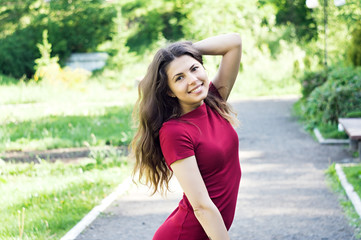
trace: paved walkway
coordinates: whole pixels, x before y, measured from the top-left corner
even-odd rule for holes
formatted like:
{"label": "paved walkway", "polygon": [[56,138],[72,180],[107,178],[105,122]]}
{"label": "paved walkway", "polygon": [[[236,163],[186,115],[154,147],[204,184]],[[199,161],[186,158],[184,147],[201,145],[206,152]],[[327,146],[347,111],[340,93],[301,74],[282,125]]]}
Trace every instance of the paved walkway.
{"label": "paved walkway", "polygon": [[[231,240],[354,240],[353,229],[349,226],[336,197],[328,188],[324,179],[324,172],[331,162],[340,162],[349,156],[343,146],[321,146],[308,135],[290,114],[291,107],[295,100],[294,98],[243,100],[233,104],[242,125],[238,129],[240,141],[240,159],[243,173],[239,192],[239,196],[235,220],[230,230]],[[174,192],[168,196],[167,201],[159,196],[149,197],[145,188],[132,187],[128,193],[117,200],[80,235],[76,240],[150,240],[157,228],[177,205],[181,195],[181,191],[174,182]]]}

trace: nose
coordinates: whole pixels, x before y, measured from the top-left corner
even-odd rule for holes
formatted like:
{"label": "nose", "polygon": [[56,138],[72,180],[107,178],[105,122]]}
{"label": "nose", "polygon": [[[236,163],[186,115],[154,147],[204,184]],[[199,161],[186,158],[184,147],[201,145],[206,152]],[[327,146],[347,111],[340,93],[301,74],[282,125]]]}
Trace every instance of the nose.
{"label": "nose", "polygon": [[195,83],[198,79],[194,74],[189,74],[188,81],[188,85],[191,85]]}

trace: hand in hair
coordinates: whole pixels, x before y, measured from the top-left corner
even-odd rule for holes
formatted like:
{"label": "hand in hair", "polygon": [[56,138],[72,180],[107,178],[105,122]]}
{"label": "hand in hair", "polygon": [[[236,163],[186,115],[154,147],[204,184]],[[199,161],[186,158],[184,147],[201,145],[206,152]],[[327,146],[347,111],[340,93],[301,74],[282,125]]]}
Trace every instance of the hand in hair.
{"label": "hand in hair", "polygon": [[227,100],[232,89],[238,74],[241,60],[242,42],[241,38],[238,34],[233,33],[211,37],[195,43],[194,42],[193,46],[200,51],[202,55],[222,55],[222,58],[220,66],[216,75],[212,82],[217,89],[224,100]]}

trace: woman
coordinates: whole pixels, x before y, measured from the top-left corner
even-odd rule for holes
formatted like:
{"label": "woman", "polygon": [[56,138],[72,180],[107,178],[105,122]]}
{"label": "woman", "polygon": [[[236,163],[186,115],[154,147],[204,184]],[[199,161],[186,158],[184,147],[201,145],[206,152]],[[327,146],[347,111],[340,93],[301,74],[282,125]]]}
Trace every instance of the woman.
{"label": "woman", "polygon": [[[139,85],[139,98],[137,104],[139,127],[132,144],[136,159],[135,172],[139,171],[139,180],[144,178],[147,185],[154,188],[154,193],[159,190],[163,192],[168,190],[168,183],[173,173],[184,191],[184,195],[177,208],[156,231],[153,240],[201,240],[205,239],[220,240],[229,239],[228,232],[234,217],[241,172],[238,155],[238,136],[231,125],[235,120],[226,101],[234,84],[239,70],[241,55],[241,37],[237,34],[227,34],[208,38],[195,43],[187,42],[178,42],[158,51],[149,67],[146,75]],[[202,55],[221,55],[222,59],[217,74],[211,83],[203,66]]]}

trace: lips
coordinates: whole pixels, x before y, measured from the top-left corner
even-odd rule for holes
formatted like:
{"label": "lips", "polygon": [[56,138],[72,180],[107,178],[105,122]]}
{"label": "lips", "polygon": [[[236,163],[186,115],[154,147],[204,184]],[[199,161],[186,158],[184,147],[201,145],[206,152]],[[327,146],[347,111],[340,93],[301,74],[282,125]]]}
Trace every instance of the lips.
{"label": "lips", "polygon": [[190,91],[187,93],[196,93],[200,91],[202,89],[203,85],[204,84],[202,84],[198,85],[198,86],[194,88]]}

